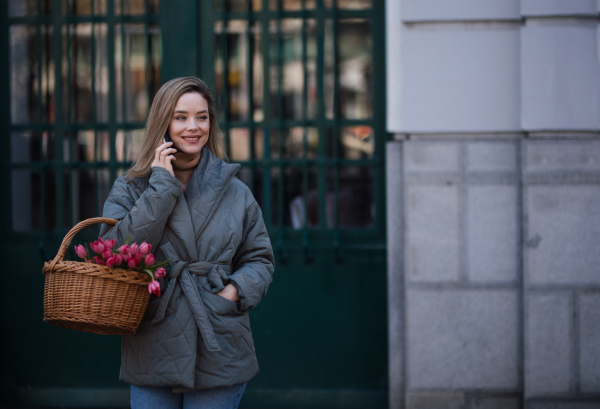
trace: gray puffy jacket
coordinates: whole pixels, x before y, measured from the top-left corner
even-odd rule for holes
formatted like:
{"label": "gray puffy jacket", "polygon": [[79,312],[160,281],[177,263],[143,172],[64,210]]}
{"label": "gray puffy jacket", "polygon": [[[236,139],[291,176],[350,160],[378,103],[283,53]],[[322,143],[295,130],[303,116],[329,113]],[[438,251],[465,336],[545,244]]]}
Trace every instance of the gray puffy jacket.
{"label": "gray puffy jacket", "polygon": [[[116,180],[104,207],[103,216],[119,220],[114,227],[103,225],[100,235],[106,239],[115,239],[120,247],[130,235],[130,242],[149,242],[157,260],[170,259],[166,277],[161,279],[162,297],[152,296],[144,318],[136,334],[123,337],[120,379],[136,386],[170,386],[177,392],[238,384],[248,381],[259,371],[250,328],[248,310],[254,308],[266,294],[274,269],[272,248],[259,207],[248,188],[234,177],[240,166],[224,163],[204,147],[200,161],[183,195],[181,183],[164,168],[154,167],[150,178],[126,180],[122,177]],[[239,305],[216,294],[229,282],[237,287],[240,299]]]}

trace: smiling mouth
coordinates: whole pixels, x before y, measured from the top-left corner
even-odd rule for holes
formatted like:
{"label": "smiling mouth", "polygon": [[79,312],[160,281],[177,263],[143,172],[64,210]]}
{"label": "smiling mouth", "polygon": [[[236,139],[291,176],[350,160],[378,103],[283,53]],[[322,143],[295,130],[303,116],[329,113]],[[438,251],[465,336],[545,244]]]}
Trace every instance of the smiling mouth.
{"label": "smiling mouth", "polygon": [[191,136],[187,137],[183,137],[181,138],[187,141],[193,142],[199,140],[200,138],[200,136]]}

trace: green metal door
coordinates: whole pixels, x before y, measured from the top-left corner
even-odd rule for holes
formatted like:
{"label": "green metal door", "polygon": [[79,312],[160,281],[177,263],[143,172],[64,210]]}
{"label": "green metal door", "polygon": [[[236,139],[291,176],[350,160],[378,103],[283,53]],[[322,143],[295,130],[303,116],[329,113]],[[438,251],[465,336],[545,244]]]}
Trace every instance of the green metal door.
{"label": "green metal door", "polygon": [[385,407],[387,389],[385,244],[383,144],[385,140],[383,3],[363,0],[218,0],[203,3],[200,61],[203,75],[217,90],[221,123],[230,159],[243,165],[239,177],[250,186],[261,206],[276,253],[276,271],[270,293],[251,316],[261,372],[249,386],[244,403],[253,407]]}
{"label": "green metal door", "polygon": [[[243,163],[239,178],[249,185],[261,206],[276,253],[276,274],[266,299],[250,314],[261,371],[248,387],[241,407],[304,408],[366,408],[386,406],[387,384],[384,176],[385,111],[383,1],[357,0],[219,0],[213,2],[140,0],[12,0],[3,3],[1,44],[9,62],[0,68],[3,131],[10,148],[3,151],[2,184],[6,198],[2,208],[2,246],[0,253],[7,273],[0,288],[2,344],[10,353],[0,371],[0,403],[13,405],[116,406],[127,404],[127,390],[117,381],[120,339],[64,330],[41,323],[43,282],[40,272],[42,262],[53,257],[64,234],[77,221],[98,215],[113,180],[128,167],[138,150],[150,100],[161,83],[180,75],[200,75],[215,89],[230,161]],[[90,229],[77,242],[93,238],[97,231]]]}

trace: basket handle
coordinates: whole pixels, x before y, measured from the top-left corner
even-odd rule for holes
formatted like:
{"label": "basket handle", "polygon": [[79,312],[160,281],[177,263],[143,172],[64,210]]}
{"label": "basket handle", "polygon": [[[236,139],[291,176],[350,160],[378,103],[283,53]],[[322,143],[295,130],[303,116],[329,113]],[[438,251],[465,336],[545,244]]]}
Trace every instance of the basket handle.
{"label": "basket handle", "polygon": [[104,223],[113,226],[119,221],[117,220],[109,218],[97,217],[84,220],[75,225],[67,234],[64,238],[56,256],[51,263],[49,269],[52,270],[57,263],[62,262],[65,255],[73,238],[79,231],[85,227],[95,224],[100,223]]}

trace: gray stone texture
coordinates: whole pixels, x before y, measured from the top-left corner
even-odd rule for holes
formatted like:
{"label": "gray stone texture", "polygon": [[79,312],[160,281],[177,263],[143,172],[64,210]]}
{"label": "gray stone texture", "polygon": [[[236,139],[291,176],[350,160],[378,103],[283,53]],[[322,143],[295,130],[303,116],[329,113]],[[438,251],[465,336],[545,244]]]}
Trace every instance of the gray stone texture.
{"label": "gray stone texture", "polygon": [[412,289],[408,291],[407,304],[407,378],[408,389],[423,389],[427,388],[456,389],[488,388],[509,389],[518,388],[518,294],[516,290],[422,290]]}
{"label": "gray stone texture", "polygon": [[529,292],[526,296],[525,339],[525,394],[527,398],[550,396],[558,396],[570,392],[571,372],[571,357],[572,315],[571,292]]}
{"label": "gray stone texture", "polygon": [[492,25],[479,23],[456,23],[449,27],[434,25],[407,27],[402,32],[402,88],[401,115],[405,132],[471,132],[520,131],[519,42],[519,24]]}
{"label": "gray stone texture", "polygon": [[409,282],[447,282],[459,280],[461,254],[459,211],[460,207],[459,190],[458,185],[407,185],[405,206],[406,210],[406,277]]}
{"label": "gray stone texture", "polygon": [[465,394],[461,392],[437,392],[408,392],[406,395],[406,409],[467,409],[465,402]]}
{"label": "gray stone texture", "polygon": [[460,169],[460,142],[429,142],[411,141],[404,143],[404,158],[405,170],[407,173],[418,172],[458,172]]}
{"label": "gray stone texture", "polygon": [[401,407],[404,400],[403,379],[404,315],[403,266],[404,261],[403,252],[403,216],[402,207],[403,199],[402,162],[403,144],[399,142],[387,142],[386,147],[386,183],[387,215],[388,275],[388,340],[389,344],[388,355],[388,367],[390,383],[388,393],[390,407]]}
{"label": "gray stone texture", "polygon": [[528,172],[542,172],[546,171],[550,172],[561,171],[600,171],[600,140],[558,140],[550,141],[538,140],[524,142],[524,170]]}
{"label": "gray stone texture", "polygon": [[482,398],[472,398],[470,404],[469,409],[520,409],[520,404],[519,399],[515,398],[505,397],[492,397],[490,398],[484,397]]}
{"label": "gray stone texture", "polygon": [[579,297],[579,336],[580,348],[579,353],[581,389],[583,392],[594,393],[600,392],[600,293],[594,293],[592,294],[584,294]]}
{"label": "gray stone texture", "polygon": [[497,141],[489,142],[480,141],[476,142],[471,142],[467,143],[467,171],[474,172],[484,172],[497,171],[501,172],[512,171],[517,171],[517,143],[510,141]]}
{"label": "gray stone texture", "polygon": [[438,20],[468,20],[472,19],[476,20],[489,19],[516,19],[520,18],[519,5],[519,0],[505,0],[501,1],[493,0],[403,0],[401,13],[403,21],[416,21],[423,20],[427,21]]}
{"label": "gray stone texture", "polygon": [[518,192],[516,186],[469,186],[467,192],[467,270],[469,280],[474,282],[491,283],[516,282],[518,275],[519,236],[518,217]]}
{"label": "gray stone texture", "polygon": [[[528,24],[521,29],[521,85],[522,127],[526,130],[597,130],[600,126],[600,66],[598,62],[597,33],[597,23],[584,21],[578,24],[565,22],[564,25],[538,25]],[[560,3],[571,4],[569,0]]]}
{"label": "gray stone texture", "polygon": [[525,276],[527,285],[540,284],[569,284],[573,285],[600,284],[600,210],[600,187],[596,185],[536,185],[526,187],[525,195],[526,227],[527,236],[525,246]]}
{"label": "gray stone texture", "polygon": [[548,16],[571,15],[593,15],[597,14],[597,7],[596,0],[521,0],[521,14],[524,16]]}
{"label": "gray stone texture", "polygon": [[600,399],[595,402],[560,402],[552,401],[540,402],[536,402],[526,403],[525,409],[596,409],[600,408]]}

